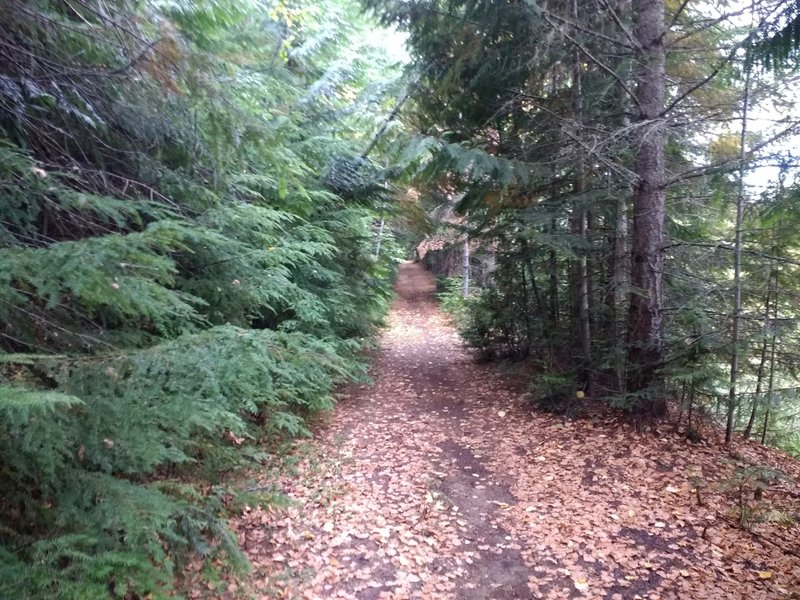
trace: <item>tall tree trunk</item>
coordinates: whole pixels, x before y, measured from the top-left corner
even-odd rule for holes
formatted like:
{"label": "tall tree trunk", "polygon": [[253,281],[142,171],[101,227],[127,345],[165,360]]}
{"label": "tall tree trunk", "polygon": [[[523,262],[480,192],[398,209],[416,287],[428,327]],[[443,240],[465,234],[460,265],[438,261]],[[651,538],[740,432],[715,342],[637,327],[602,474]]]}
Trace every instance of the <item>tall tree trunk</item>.
{"label": "tall tree trunk", "polygon": [[377,260],[380,256],[381,247],[385,224],[385,219],[382,215],[379,224],[379,230],[377,235],[375,251],[375,257]]}
{"label": "tall tree trunk", "polygon": [[611,278],[612,298],[612,304],[610,317],[612,335],[615,346],[615,367],[618,392],[623,394],[626,390],[624,348],[624,309],[628,286],[627,281],[629,265],[629,256],[627,247],[628,227],[628,202],[624,194],[620,193],[617,199],[615,209],[615,224],[613,246],[613,265]]}
{"label": "tall tree trunk", "polygon": [[468,297],[470,289],[470,253],[469,238],[465,237],[463,244],[462,269],[462,291],[464,299]]}
{"label": "tall tree trunk", "polygon": [[[551,248],[548,254],[548,291],[549,319],[551,327],[551,332],[555,333],[559,324],[559,301],[558,278],[558,259],[556,250]],[[551,219],[550,228],[550,234],[554,240],[557,230],[557,221],[555,217]]]}
{"label": "tall tree trunk", "polygon": [[745,54],[745,86],[743,100],[738,172],[738,191],[736,201],[736,210],[734,252],[734,281],[733,318],[731,340],[730,383],[727,410],[725,442],[730,445],[734,431],[734,420],[738,399],[737,391],[738,383],[740,350],[739,346],[742,315],[742,291],[741,276],[744,194],[745,152],[750,94],[750,82],[751,74],[749,50]]}
{"label": "tall tree trunk", "polygon": [[[579,262],[579,306],[581,349],[584,365],[584,383],[590,385],[592,356],[591,328],[589,304],[590,286],[588,266],[588,248],[584,247],[581,251]],[[582,207],[579,211],[579,235],[585,246],[588,245],[587,211]],[[581,177],[581,184],[578,188],[582,194],[585,189],[585,179]]]}
{"label": "tall tree trunk", "polygon": [[529,356],[534,340],[534,330],[529,308],[529,303],[530,294],[528,288],[528,275],[530,278],[530,285],[534,300],[536,304],[536,309],[539,314],[544,314],[540,295],[537,287],[535,274],[533,268],[530,258],[530,251],[526,241],[522,240],[522,250],[524,254],[524,258],[520,261],[520,269],[522,288],[524,297],[523,310],[526,333],[525,347],[522,352],[525,357]]}
{"label": "tall tree trunk", "polygon": [[[773,329],[773,334],[771,340],[770,363],[770,371],[768,383],[767,400],[765,407],[763,426],[761,434],[761,443],[765,445],[770,418],[771,409],[773,401],[775,370],[776,347],[777,336]],[[776,323],[779,315],[778,302],[778,283],[776,274],[773,313],[773,319]]]}
{"label": "tall tree trunk", "polygon": [[759,363],[757,370],[757,377],[755,394],[753,400],[749,418],[743,434],[745,439],[749,439],[752,433],[761,397],[762,392],[769,345],[767,334],[769,326],[770,312],[771,308],[770,304],[772,292],[772,284],[773,272],[771,268],[768,277],[766,297],[764,303],[763,334],[763,338],[760,352]]}
{"label": "tall tree trunk", "polygon": [[666,413],[666,404],[662,391],[660,368],[663,362],[663,307],[664,303],[663,278],[664,255],[663,250],[665,207],[665,154],[666,132],[664,120],[665,50],[665,0],[634,0],[633,6],[637,19],[635,35],[640,48],[637,78],[636,101],[639,111],[637,132],[635,169],[638,179],[633,198],[633,221],[631,295],[628,326],[628,391],[639,394],[633,409],[638,413],[657,417]]}
{"label": "tall tree trunk", "polygon": [[[626,390],[625,367],[625,335],[625,305],[628,289],[628,276],[630,268],[630,258],[628,250],[628,238],[629,228],[628,217],[629,199],[626,193],[618,190],[614,207],[614,225],[612,253],[610,312],[611,330],[615,354],[614,360],[617,383],[617,392],[623,394]],[[630,80],[629,68],[624,65],[623,59],[619,59],[615,67],[616,72],[624,72],[616,86],[615,94],[620,108],[619,124],[624,129],[630,125],[630,102],[625,85],[622,80]],[[618,0],[617,5],[617,12],[623,20],[631,11],[630,0]]]}
{"label": "tall tree trunk", "polygon": [[[551,239],[551,246],[548,257],[548,294],[549,316],[549,342],[551,355],[553,353],[554,345],[558,343],[559,314],[560,310],[559,301],[558,270],[558,255],[552,244],[556,238],[558,230],[558,221],[553,207],[553,213],[550,220],[549,232]],[[554,69],[551,76],[551,88],[550,92],[554,98],[558,92],[559,84],[557,70]],[[557,169],[555,164],[552,168],[552,180],[557,180]],[[559,194],[556,190],[553,198],[554,206],[559,200]]]}
{"label": "tall tree trunk", "polygon": [[[575,183],[574,187],[575,199],[573,205],[574,217],[577,222],[577,233],[581,243],[578,268],[578,309],[580,338],[584,372],[583,377],[585,386],[590,387],[591,359],[592,348],[589,303],[588,240],[587,211],[583,196],[586,191],[586,169],[583,149],[578,147],[575,171]],[[573,117],[577,125],[578,131],[576,135],[580,136],[583,125],[583,103],[581,54],[579,48],[575,47],[573,51],[572,80],[572,105]],[[572,0],[573,18],[577,24],[580,18],[578,0]]]}

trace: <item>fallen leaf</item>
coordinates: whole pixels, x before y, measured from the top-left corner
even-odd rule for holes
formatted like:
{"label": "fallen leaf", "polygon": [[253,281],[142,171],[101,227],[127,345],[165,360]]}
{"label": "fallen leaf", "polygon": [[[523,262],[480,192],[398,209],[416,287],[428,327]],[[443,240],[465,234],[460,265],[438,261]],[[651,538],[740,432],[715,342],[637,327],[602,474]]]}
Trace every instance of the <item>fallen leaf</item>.
{"label": "fallen leaf", "polygon": [[579,591],[583,592],[588,590],[589,586],[588,582],[584,579],[581,578],[574,581],[574,587]]}

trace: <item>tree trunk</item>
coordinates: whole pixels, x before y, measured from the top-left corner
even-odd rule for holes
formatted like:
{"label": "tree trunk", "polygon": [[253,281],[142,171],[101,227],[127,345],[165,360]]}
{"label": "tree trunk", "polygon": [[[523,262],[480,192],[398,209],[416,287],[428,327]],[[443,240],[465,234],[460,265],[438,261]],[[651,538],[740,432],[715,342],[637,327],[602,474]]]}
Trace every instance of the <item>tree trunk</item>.
{"label": "tree trunk", "polygon": [[382,216],[380,220],[379,229],[377,236],[375,252],[375,257],[377,260],[380,256],[381,247],[385,224],[385,218]]}
{"label": "tree trunk", "polygon": [[543,308],[541,304],[541,300],[536,283],[535,274],[530,259],[530,254],[528,246],[526,242],[522,239],[522,249],[524,256],[519,265],[521,277],[522,290],[524,299],[523,310],[526,333],[525,344],[523,351],[523,356],[528,357],[534,341],[534,332],[530,312],[530,294],[528,290],[528,273],[530,277],[531,289],[536,305],[536,310],[542,315]]}
{"label": "tree trunk", "polygon": [[660,417],[667,411],[660,371],[663,361],[663,269],[664,263],[663,250],[665,207],[665,154],[666,132],[664,120],[665,46],[665,0],[634,0],[633,6],[637,19],[635,35],[640,46],[636,96],[639,111],[636,146],[635,170],[638,177],[633,200],[633,221],[631,295],[628,325],[628,390],[638,395],[633,408],[636,413]]}
{"label": "tree trunk", "polygon": [[727,410],[725,442],[730,445],[734,431],[734,418],[738,401],[737,392],[740,350],[739,346],[742,315],[742,294],[741,275],[743,211],[744,201],[745,147],[746,143],[748,110],[750,97],[750,81],[751,71],[748,51],[745,55],[745,86],[743,100],[738,172],[738,191],[736,201],[736,210],[734,252],[734,282],[733,319],[731,341],[730,383]]}
{"label": "tree trunk", "polygon": [[[583,149],[577,147],[577,158],[575,168],[575,182],[574,189],[575,199],[573,205],[574,217],[577,222],[576,232],[580,240],[582,246],[579,251],[578,278],[578,302],[579,330],[584,371],[583,376],[585,386],[590,387],[591,359],[592,348],[589,303],[588,240],[587,212],[583,196],[586,191],[586,169]],[[583,125],[583,106],[581,54],[580,49],[576,47],[573,51],[572,80],[572,110],[580,137]],[[578,0],[572,0],[573,18],[577,24],[580,18]]]}
{"label": "tree trunk", "polygon": [[772,291],[772,283],[773,273],[771,269],[768,275],[767,292],[764,304],[763,337],[760,353],[755,394],[753,400],[749,418],[743,434],[745,439],[749,439],[752,433],[761,397],[763,386],[767,356],[769,345],[767,334],[769,326],[770,312],[771,308],[770,304]]}
{"label": "tree trunk", "polygon": [[[763,426],[761,434],[761,443],[765,444],[769,424],[771,409],[773,401],[775,370],[776,347],[777,336],[773,328],[773,335],[771,340],[770,363],[770,371],[768,383],[767,400],[764,416]],[[776,274],[773,313],[773,319],[776,323],[779,315],[778,306],[778,283]]]}
{"label": "tree trunk", "polygon": [[[584,383],[590,385],[592,356],[591,327],[589,305],[589,290],[590,286],[587,255],[588,249],[584,247],[581,251],[579,263],[579,306],[581,349],[584,363]],[[585,244],[587,241],[587,211],[582,207],[579,211],[579,237]],[[581,185],[577,187],[583,193],[585,186],[585,179],[581,176]]]}
{"label": "tree trunk", "polygon": [[[558,259],[556,250],[551,248],[549,252],[548,261],[548,291],[549,319],[551,327],[551,331],[554,335],[559,325],[559,300],[558,277]],[[557,220],[552,217],[550,225],[550,235],[555,238],[557,231]]]}
{"label": "tree trunk", "polygon": [[468,297],[470,289],[470,254],[469,239],[468,237],[463,241],[462,274],[462,291],[464,299]]}
{"label": "tree trunk", "polygon": [[[630,257],[628,249],[628,241],[629,225],[628,220],[629,196],[618,189],[614,209],[614,222],[613,243],[611,255],[612,264],[610,282],[611,293],[609,314],[612,338],[614,345],[614,368],[617,381],[617,392],[623,395],[626,391],[625,336],[625,312],[628,289],[628,277],[630,270]],[[625,85],[621,81],[616,84],[615,94],[620,108],[619,124],[624,129],[630,125],[630,102]],[[624,19],[631,11],[630,0],[618,0],[618,14]],[[620,57],[615,66],[615,71],[623,74],[622,79],[628,81],[630,77],[629,69]]]}
{"label": "tree trunk", "polygon": [[616,204],[613,247],[611,285],[612,292],[610,317],[611,323],[611,331],[615,349],[615,365],[618,393],[625,393],[626,389],[624,351],[624,311],[628,285],[627,279],[629,267],[629,255],[627,249],[628,225],[628,206],[627,199],[624,194],[619,194]]}
{"label": "tree trunk", "polygon": [[[549,331],[548,335],[551,355],[553,354],[554,345],[558,343],[559,314],[560,310],[559,301],[558,270],[558,256],[556,250],[551,246],[548,257],[548,293],[549,315]],[[550,220],[549,232],[551,240],[555,240],[558,232],[558,221],[555,215],[555,208],[552,208],[554,212]],[[552,74],[551,87],[550,93],[555,97],[558,92],[559,85],[557,71],[554,70]],[[553,164],[552,171],[552,179],[556,181],[557,175],[557,168]],[[554,203],[559,201],[557,190],[553,198]]]}

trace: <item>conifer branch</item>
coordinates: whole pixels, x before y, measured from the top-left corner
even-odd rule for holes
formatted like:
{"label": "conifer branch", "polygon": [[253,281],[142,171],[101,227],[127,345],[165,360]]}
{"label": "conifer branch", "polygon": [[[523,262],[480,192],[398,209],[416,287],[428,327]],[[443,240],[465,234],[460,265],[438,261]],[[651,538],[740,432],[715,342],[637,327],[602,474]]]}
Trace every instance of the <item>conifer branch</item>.
{"label": "conifer branch", "polygon": [[547,13],[543,13],[545,19],[549,24],[574,45],[593,63],[606,73],[612,77],[641,112],[642,108],[635,93],[631,90],[626,82],[612,69],[599,60],[581,44],[577,40],[574,36],[563,30],[551,20]]}

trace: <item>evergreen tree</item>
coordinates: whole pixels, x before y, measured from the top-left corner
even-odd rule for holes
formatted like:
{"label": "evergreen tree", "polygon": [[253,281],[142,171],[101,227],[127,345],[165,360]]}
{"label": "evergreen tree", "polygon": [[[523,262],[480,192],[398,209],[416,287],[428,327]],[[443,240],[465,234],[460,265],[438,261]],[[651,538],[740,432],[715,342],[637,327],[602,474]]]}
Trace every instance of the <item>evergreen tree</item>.
{"label": "evergreen tree", "polygon": [[[354,6],[343,3],[182,2],[5,1],[0,37],[0,359],[0,448],[0,595],[36,598],[170,597],[175,571],[191,551],[242,561],[221,516],[233,490],[224,486],[224,474],[242,462],[270,460],[258,444],[306,433],[305,418],[332,405],[334,385],[364,376],[362,354],[385,310],[396,247],[387,239],[380,260],[374,256],[372,227],[388,197],[385,168],[380,163],[360,164],[345,178],[334,167],[354,161],[394,106],[399,72]],[[359,116],[366,106],[376,114],[371,121]]]}

